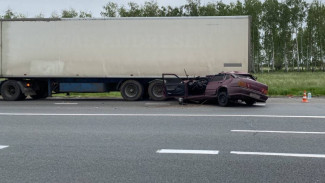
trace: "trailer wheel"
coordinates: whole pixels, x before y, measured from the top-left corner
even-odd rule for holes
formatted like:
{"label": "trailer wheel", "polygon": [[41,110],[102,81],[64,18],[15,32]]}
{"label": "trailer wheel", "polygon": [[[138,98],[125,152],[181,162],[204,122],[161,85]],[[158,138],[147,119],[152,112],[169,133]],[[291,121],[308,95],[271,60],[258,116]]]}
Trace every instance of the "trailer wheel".
{"label": "trailer wheel", "polygon": [[150,83],[148,89],[148,93],[151,99],[157,101],[162,101],[166,99],[165,95],[164,97],[163,86],[163,81],[159,80],[154,80],[154,81]]}
{"label": "trailer wheel", "polygon": [[1,94],[4,100],[9,101],[13,101],[22,100],[27,97],[22,93],[22,92],[17,81],[11,80],[7,80],[9,81],[4,82],[1,87]]}
{"label": "trailer wheel", "polygon": [[224,106],[223,107],[228,105],[228,101],[227,92],[220,92],[218,95],[218,102],[220,106]]}
{"label": "trailer wheel", "polygon": [[121,86],[120,92],[121,92],[122,97],[126,100],[130,101],[134,101],[138,100],[142,98],[144,93],[143,85],[137,81],[135,80],[126,80]]}

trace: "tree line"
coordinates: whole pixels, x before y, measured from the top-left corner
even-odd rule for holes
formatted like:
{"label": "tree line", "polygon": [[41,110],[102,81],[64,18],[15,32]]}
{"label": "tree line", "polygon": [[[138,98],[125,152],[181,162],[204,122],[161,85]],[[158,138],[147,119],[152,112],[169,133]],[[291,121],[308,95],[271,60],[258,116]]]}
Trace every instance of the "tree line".
{"label": "tree line", "polygon": [[[110,2],[102,6],[101,17],[169,17],[192,16],[231,16],[248,15],[252,16],[251,33],[252,72],[262,72],[265,68],[269,71],[284,70],[284,71],[325,70],[325,5],[321,1],[315,0],[309,4],[303,0],[284,0],[280,2],[276,0],[266,0],[263,2],[259,0],[247,0],[226,4],[221,1],[217,2],[212,2],[205,4],[201,4],[199,0],[187,0],[186,4],[177,7],[167,6],[159,6],[157,2],[153,1],[148,1],[141,5],[130,1],[126,6],[122,6],[116,3]],[[79,11],[72,9],[65,9],[59,13],[53,12],[50,18],[93,18],[92,12]],[[24,14],[15,13],[10,9],[1,17],[5,19],[20,18],[25,18]],[[44,14],[39,14],[34,18],[44,18]]]}

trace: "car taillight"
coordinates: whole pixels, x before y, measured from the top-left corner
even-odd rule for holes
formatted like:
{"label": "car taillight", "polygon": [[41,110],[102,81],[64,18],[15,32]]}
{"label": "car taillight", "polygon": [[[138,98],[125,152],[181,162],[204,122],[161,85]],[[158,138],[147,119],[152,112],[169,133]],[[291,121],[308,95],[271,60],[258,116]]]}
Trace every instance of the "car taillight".
{"label": "car taillight", "polygon": [[239,81],[238,84],[238,86],[248,88],[250,88],[250,84],[242,81]]}
{"label": "car taillight", "polygon": [[246,87],[246,83],[242,81],[240,81],[239,80],[238,85],[242,87]]}
{"label": "car taillight", "polygon": [[267,95],[268,94],[268,90],[263,88],[261,91],[263,94]]}

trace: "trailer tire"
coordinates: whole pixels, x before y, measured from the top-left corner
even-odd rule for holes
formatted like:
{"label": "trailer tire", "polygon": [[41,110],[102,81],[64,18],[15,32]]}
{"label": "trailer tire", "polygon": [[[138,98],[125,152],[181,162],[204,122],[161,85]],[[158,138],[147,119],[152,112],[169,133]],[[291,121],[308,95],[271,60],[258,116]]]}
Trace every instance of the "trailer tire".
{"label": "trailer tire", "polygon": [[150,97],[150,99],[157,101],[162,101],[166,99],[165,95],[164,97],[163,86],[163,81],[161,80],[156,80],[152,81],[149,85],[148,89],[148,93]]}
{"label": "trailer tire", "polygon": [[142,84],[135,80],[128,80],[122,83],[120,90],[121,94],[124,100],[130,101],[134,101],[138,100],[142,98],[144,93],[144,89]]}
{"label": "trailer tire", "polygon": [[223,91],[219,93],[218,96],[218,101],[219,105],[224,107],[228,105],[228,99],[227,92]]}
{"label": "trailer tire", "polygon": [[1,94],[2,96],[5,101],[12,101],[23,100],[25,96],[22,92],[20,87],[17,81],[13,80],[9,80],[5,82],[4,82],[1,87]]}

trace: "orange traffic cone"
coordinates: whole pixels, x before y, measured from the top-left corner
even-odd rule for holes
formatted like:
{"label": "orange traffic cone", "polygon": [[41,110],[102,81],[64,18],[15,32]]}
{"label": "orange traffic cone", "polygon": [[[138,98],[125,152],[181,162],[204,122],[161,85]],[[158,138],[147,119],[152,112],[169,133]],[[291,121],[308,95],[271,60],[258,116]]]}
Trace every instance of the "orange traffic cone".
{"label": "orange traffic cone", "polygon": [[308,100],[306,95],[306,91],[304,91],[304,93],[302,101],[304,103],[308,103]]}

